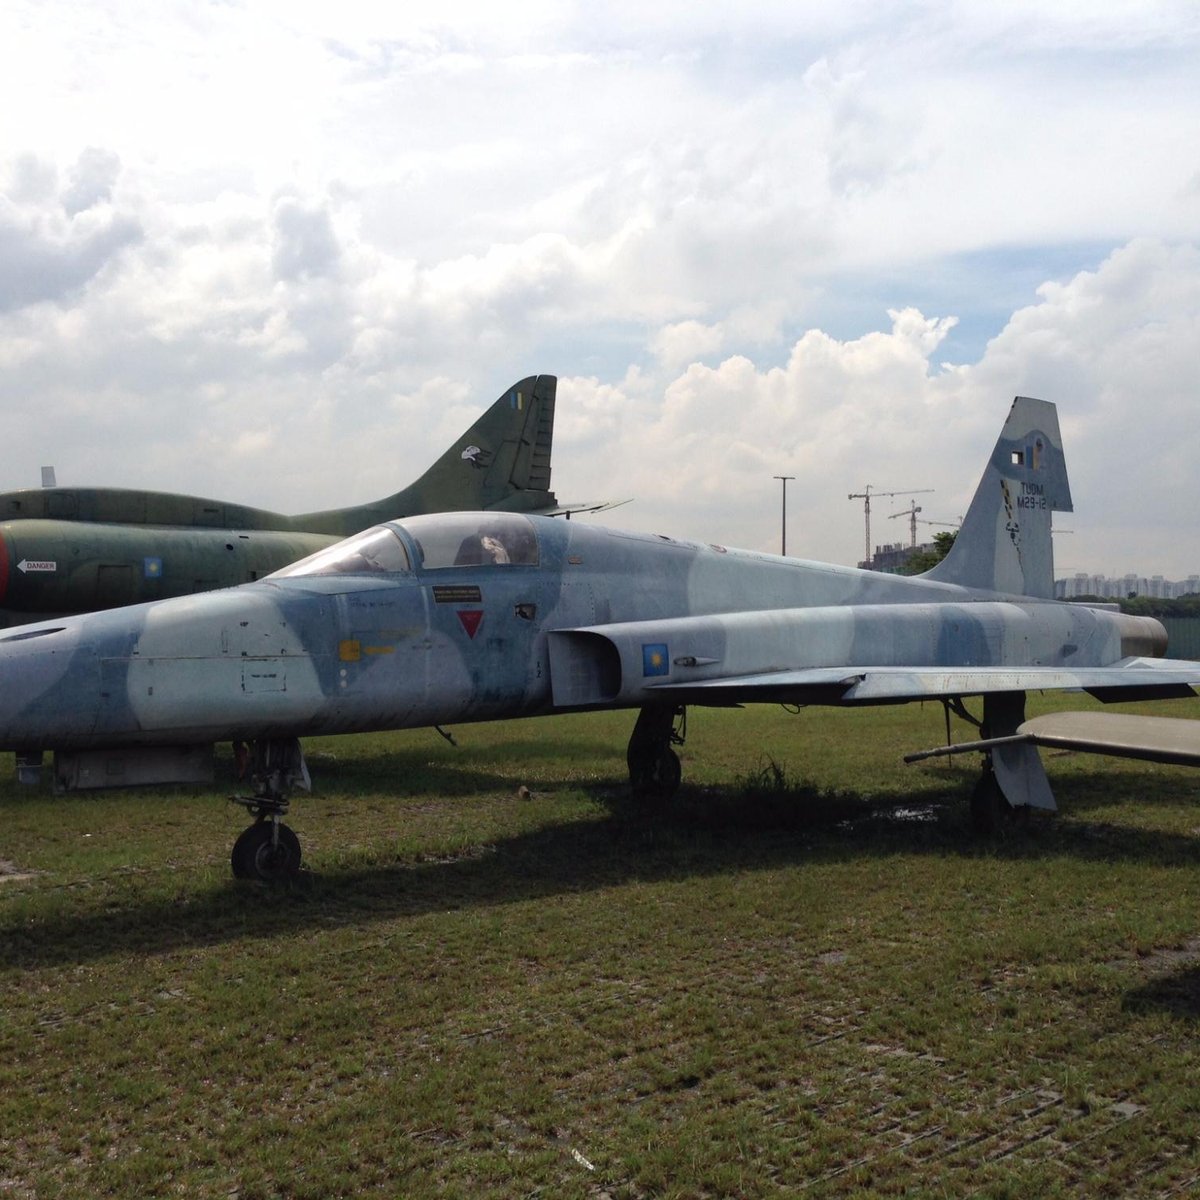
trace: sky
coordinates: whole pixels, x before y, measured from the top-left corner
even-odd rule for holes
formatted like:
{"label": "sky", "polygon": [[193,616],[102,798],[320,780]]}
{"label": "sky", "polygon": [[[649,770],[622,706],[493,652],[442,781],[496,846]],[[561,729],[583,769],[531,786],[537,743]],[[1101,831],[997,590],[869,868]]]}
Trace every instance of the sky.
{"label": "sky", "polygon": [[552,484],[561,501],[632,499],[594,521],[729,545],[778,550],[785,474],[790,554],[852,565],[864,554],[862,491],[929,492],[874,500],[872,542],[907,541],[911,502],[922,521],[954,523],[965,510],[1015,394],[1057,402],[1076,512],[1055,517],[1057,574],[1200,574],[1200,9],[1194,3],[917,0],[892,4],[771,0],[747,5],[416,2],[5,0],[0,27],[0,490],[39,485],[41,465],[54,465],[59,484],[166,489],[292,512],[367,502],[407,485],[516,379],[542,372],[559,376]]}

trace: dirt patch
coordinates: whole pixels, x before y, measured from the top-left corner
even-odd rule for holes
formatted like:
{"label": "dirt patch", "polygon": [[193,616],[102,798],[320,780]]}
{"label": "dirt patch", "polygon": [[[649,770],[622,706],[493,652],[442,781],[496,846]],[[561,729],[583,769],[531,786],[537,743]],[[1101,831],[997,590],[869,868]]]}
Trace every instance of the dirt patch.
{"label": "dirt patch", "polygon": [[37,873],[23,870],[11,861],[0,859],[0,885],[11,882],[15,882],[34,878]]}

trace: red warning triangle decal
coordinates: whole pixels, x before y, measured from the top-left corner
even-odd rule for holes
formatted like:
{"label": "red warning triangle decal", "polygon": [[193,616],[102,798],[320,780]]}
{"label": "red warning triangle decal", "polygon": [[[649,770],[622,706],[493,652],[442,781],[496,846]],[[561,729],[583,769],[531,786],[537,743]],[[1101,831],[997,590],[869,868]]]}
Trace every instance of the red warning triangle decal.
{"label": "red warning triangle decal", "polygon": [[484,614],[482,610],[458,610],[457,615],[469,638],[473,639],[477,632]]}

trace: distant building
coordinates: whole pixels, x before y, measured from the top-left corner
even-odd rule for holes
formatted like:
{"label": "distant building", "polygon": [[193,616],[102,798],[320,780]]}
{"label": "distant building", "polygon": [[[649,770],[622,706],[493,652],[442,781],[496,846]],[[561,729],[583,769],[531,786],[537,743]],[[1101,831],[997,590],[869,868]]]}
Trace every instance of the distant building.
{"label": "distant building", "polygon": [[933,542],[918,545],[915,547],[901,543],[876,546],[872,560],[868,562],[861,561],[857,564],[860,569],[871,570],[883,573],[900,574],[910,558],[919,554],[932,552],[936,549]]}
{"label": "distant building", "polygon": [[[1143,576],[1131,572],[1119,577],[1109,577],[1079,572],[1071,576],[1056,579],[1055,596],[1059,599],[1073,599],[1082,596],[1095,596],[1116,600],[1134,595],[1160,599],[1174,599],[1187,595],[1200,594],[1200,574],[1192,574],[1182,580],[1172,581],[1161,575]],[[861,569],[891,574],[901,574],[911,558],[916,555],[933,552],[937,547],[930,541],[914,547],[903,543],[876,545],[872,561],[859,561],[857,566]]]}
{"label": "distant building", "polygon": [[[1143,576],[1131,572],[1119,577],[1109,577],[1079,572],[1071,576],[1056,579],[1055,594],[1057,599],[1073,599],[1082,596],[1095,596],[1116,600],[1134,595],[1160,599],[1174,599],[1187,595],[1200,594],[1200,574],[1192,574],[1182,580],[1167,580],[1163,575]],[[891,574],[901,574],[912,556],[935,551],[935,543],[929,542],[914,547],[901,543],[877,545],[871,562],[858,562],[858,568]]]}
{"label": "distant building", "polygon": [[1174,599],[1191,594],[1200,594],[1200,575],[1193,574],[1182,580],[1175,581],[1167,580],[1161,575],[1146,577],[1131,573],[1115,578],[1078,572],[1071,576],[1056,580],[1055,593],[1058,599],[1071,599],[1083,596],[1097,596],[1109,599],[1122,599],[1132,595],[1163,599]]}

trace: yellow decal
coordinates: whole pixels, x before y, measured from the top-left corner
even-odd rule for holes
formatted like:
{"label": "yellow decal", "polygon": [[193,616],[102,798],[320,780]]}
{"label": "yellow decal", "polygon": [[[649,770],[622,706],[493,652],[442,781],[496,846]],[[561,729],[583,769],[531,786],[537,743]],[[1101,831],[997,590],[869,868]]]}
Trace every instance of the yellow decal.
{"label": "yellow decal", "polygon": [[360,660],[362,652],[361,644],[358,639],[346,639],[339,642],[338,653],[340,660],[344,662],[355,662]]}

